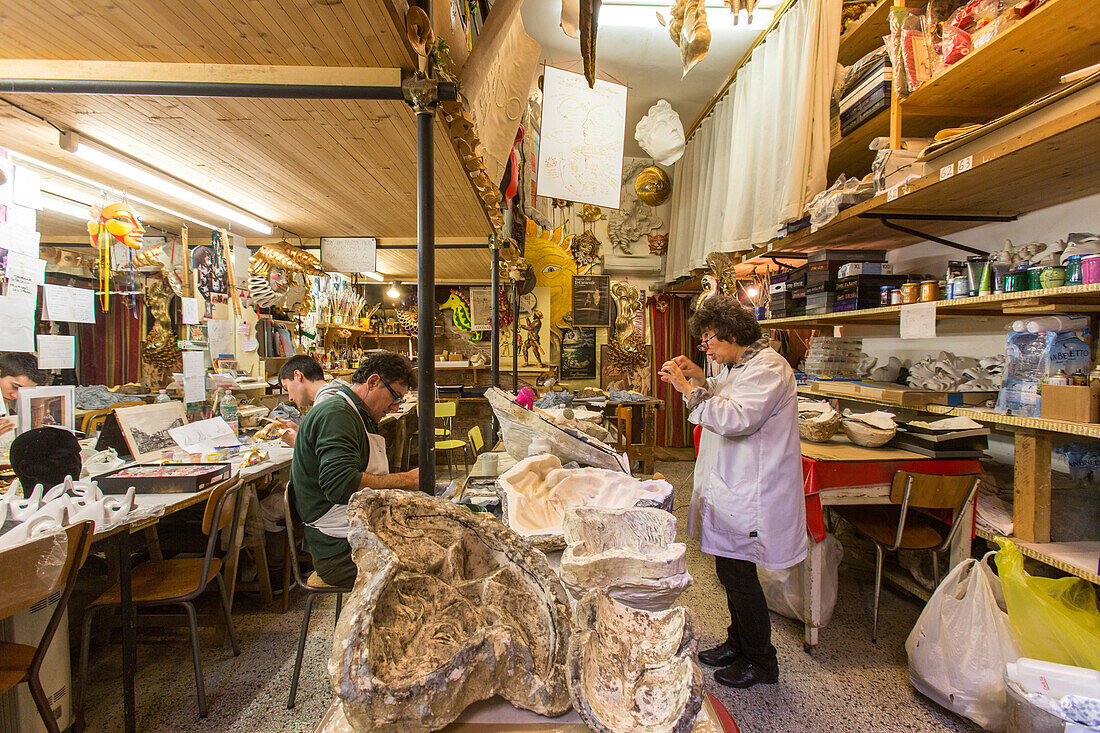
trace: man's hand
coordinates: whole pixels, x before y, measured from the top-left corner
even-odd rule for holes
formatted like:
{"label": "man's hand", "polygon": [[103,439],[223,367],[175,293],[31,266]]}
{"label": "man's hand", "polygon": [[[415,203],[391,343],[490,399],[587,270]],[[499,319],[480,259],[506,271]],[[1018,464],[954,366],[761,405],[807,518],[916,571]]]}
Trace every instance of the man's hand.
{"label": "man's hand", "polygon": [[290,447],[294,446],[298,430],[298,426],[291,421],[279,418],[276,420],[285,428],[285,432],[281,436],[283,442]]}
{"label": "man's hand", "polygon": [[15,424],[12,420],[8,419],[0,418],[0,436],[4,435],[10,432],[15,429]]}
{"label": "man's hand", "polygon": [[377,474],[363,473],[359,488],[417,490],[419,486],[419,468],[400,473]]}

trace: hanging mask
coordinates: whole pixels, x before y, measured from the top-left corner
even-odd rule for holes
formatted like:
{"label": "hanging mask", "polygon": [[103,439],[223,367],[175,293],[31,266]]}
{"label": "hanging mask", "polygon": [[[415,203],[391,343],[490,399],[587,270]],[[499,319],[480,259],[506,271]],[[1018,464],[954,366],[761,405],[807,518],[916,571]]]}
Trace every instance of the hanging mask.
{"label": "hanging mask", "polygon": [[635,138],[644,151],[662,165],[671,165],[680,159],[684,152],[686,146],[684,129],[679,116],[667,100],[662,99],[649,108],[647,115],[640,120],[636,127]]}
{"label": "hanging mask", "polygon": [[663,204],[671,194],[671,182],[667,174],[660,168],[656,166],[648,166],[639,172],[635,180],[635,191],[639,199],[644,203],[653,207]]}
{"label": "hanging mask", "polygon": [[111,242],[100,242],[100,235],[105,232],[112,238],[134,250],[141,250],[143,243],[143,236],[145,232],[137,213],[129,203],[122,202],[109,205],[100,210],[93,208],[92,213],[93,219],[88,222],[88,230],[92,246],[98,249],[104,246],[109,246]]}

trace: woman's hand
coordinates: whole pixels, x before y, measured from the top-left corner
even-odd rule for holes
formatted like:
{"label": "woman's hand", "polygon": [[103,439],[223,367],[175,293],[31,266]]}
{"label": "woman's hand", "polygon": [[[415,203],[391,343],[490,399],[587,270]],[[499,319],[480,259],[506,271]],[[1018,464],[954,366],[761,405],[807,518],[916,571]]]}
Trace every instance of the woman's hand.
{"label": "woman's hand", "polygon": [[670,384],[678,391],[687,396],[692,391],[693,386],[685,374],[683,369],[678,365],[675,359],[665,362],[662,366],[660,372],[660,377],[663,382]]}
{"label": "woman's hand", "polygon": [[701,367],[686,356],[675,356],[671,361],[682,371],[686,379],[696,384],[694,386],[699,386],[705,383],[705,375],[702,367]]}

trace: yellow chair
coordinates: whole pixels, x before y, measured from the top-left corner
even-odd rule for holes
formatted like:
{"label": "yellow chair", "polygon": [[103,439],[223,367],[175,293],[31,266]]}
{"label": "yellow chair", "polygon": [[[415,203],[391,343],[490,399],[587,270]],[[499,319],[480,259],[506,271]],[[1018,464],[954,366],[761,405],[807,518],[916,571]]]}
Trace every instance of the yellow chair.
{"label": "yellow chair", "polygon": [[[454,478],[453,450],[462,449],[462,454],[465,474],[469,472],[469,467],[466,450],[467,442],[462,439],[449,438],[442,440],[436,440],[435,445],[436,452],[447,451],[449,473],[448,478]],[[453,423],[457,410],[457,401],[435,402],[435,418],[444,420],[446,437],[452,435],[453,429]]]}
{"label": "yellow chair", "polygon": [[472,451],[473,458],[474,462],[484,447],[484,443],[481,432],[480,426],[473,426],[468,432],[468,444]]}

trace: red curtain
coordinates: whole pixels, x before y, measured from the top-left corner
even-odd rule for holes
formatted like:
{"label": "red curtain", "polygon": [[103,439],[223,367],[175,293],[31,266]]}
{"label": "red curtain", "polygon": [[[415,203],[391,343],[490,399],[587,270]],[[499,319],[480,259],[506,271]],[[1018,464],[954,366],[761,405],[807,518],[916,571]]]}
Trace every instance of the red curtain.
{"label": "red curtain", "polygon": [[113,386],[138,381],[141,375],[140,346],[145,330],[145,309],[143,296],[136,296],[136,317],[133,298],[129,296],[111,295],[109,311],[103,311],[101,297],[95,297],[96,319],[95,324],[79,324],[79,350],[80,382],[86,385],[102,385]]}
{"label": "red curtain", "polygon": [[659,293],[648,299],[647,304],[653,329],[654,359],[651,376],[654,387],[654,396],[665,401],[666,409],[657,411],[656,445],[667,447],[687,447],[691,445],[683,399],[679,392],[660,380],[656,373],[661,364],[678,355],[692,356],[695,340],[690,337],[688,330],[689,300],[672,295]]}

